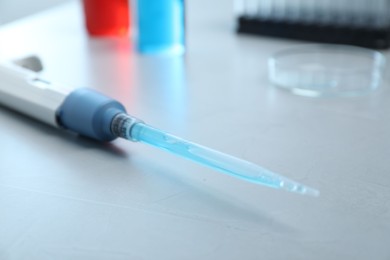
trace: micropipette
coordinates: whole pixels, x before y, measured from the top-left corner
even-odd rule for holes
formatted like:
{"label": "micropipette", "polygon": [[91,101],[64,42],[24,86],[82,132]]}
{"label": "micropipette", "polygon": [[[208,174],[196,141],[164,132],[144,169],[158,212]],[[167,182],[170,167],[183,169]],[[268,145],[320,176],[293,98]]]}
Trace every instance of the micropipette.
{"label": "micropipette", "polygon": [[12,64],[2,64],[0,68],[0,103],[12,109],[55,127],[69,130],[84,136],[105,142],[111,141],[119,137],[132,141],[145,143],[206,166],[218,171],[250,182],[305,195],[318,196],[319,191],[274,173],[269,170],[257,165],[211,149],[185,140],[152,127],[146,124],[141,120],[127,114],[123,104],[94,90],[85,88],[76,89],[68,94],[61,92],[49,82],[41,79],[38,73]]}

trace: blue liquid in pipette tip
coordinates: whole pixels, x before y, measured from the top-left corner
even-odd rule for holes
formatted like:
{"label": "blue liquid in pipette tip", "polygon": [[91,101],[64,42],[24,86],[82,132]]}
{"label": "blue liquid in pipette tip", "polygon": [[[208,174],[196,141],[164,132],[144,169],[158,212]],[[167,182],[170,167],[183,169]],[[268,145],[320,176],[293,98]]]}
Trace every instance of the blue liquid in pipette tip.
{"label": "blue liquid in pipette tip", "polygon": [[254,183],[276,188],[283,189],[288,191],[306,195],[317,196],[319,195],[319,191],[306,186],[274,173],[257,165],[217,151],[192,143],[149,126],[143,123],[139,123],[132,126],[128,135],[133,141],[140,141],[162,149],[185,158],[199,163],[229,175]]}
{"label": "blue liquid in pipette tip", "polygon": [[185,43],[184,0],[137,0],[138,18],[138,42],[137,40],[138,50],[142,53],[148,53],[153,54],[162,53],[183,54],[185,47]]}

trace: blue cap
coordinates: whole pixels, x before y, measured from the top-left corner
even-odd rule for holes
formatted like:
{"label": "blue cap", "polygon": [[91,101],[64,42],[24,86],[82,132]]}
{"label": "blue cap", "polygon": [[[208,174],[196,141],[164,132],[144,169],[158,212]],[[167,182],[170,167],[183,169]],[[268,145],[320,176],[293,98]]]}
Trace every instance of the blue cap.
{"label": "blue cap", "polygon": [[117,101],[94,90],[85,88],[80,88],[72,92],[68,95],[63,103],[59,108],[57,112],[57,119],[59,124],[63,127],[84,136],[89,137],[101,141],[112,141],[117,137],[111,131],[111,123],[115,115],[119,113],[125,113],[126,111],[123,105]]}

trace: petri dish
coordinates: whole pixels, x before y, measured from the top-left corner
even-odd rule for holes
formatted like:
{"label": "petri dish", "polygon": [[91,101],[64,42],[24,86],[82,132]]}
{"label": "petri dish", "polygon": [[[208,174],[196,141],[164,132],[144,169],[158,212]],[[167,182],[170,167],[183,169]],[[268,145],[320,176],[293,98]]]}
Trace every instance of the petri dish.
{"label": "petri dish", "polygon": [[271,56],[268,61],[270,82],[276,86],[290,91],[295,94],[314,97],[325,96],[358,96],[366,94],[380,87],[382,75],[385,65],[385,58],[380,52],[373,50],[364,48],[345,45],[327,44],[311,44],[294,47],[280,51]]}

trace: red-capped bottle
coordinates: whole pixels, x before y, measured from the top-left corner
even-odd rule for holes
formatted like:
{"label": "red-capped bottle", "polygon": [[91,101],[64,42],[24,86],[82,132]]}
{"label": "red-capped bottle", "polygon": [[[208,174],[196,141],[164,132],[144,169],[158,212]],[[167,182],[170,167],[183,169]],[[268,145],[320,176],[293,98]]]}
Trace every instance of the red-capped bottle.
{"label": "red-capped bottle", "polygon": [[130,12],[129,7],[129,0],[83,0],[83,4],[85,19],[86,26],[88,33],[92,36],[124,36],[128,35],[129,31],[129,16]]}

